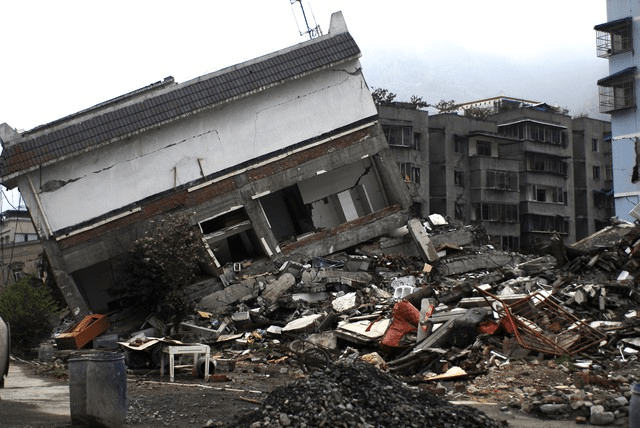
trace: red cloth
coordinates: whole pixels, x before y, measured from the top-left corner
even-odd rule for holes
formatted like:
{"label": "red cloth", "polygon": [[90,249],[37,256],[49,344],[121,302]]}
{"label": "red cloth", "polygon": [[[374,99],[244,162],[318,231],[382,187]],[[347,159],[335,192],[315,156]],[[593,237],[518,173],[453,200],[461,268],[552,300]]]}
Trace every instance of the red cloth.
{"label": "red cloth", "polygon": [[403,337],[407,334],[412,332],[416,332],[419,324],[420,314],[418,310],[410,303],[406,301],[397,302],[392,311],[392,321],[380,344],[381,348],[386,351],[390,351],[394,349],[407,347],[401,343]]}

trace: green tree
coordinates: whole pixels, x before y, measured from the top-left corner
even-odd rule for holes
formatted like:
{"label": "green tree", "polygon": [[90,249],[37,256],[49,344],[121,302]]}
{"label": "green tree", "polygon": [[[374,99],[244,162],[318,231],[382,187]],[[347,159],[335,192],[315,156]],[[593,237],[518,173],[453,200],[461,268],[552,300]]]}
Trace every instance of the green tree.
{"label": "green tree", "polygon": [[476,119],[485,120],[494,113],[492,107],[471,107],[465,110],[465,116],[471,117]]}
{"label": "green tree", "polygon": [[26,353],[42,341],[50,337],[61,310],[53,298],[48,288],[40,281],[32,277],[27,276],[22,278],[19,282],[6,287],[0,295],[0,315],[11,327],[11,336],[12,350],[19,354]]}
{"label": "green tree", "polygon": [[396,99],[396,94],[391,92],[386,89],[380,88],[373,88],[372,96],[375,104],[378,105],[387,105],[392,103]]}
{"label": "green tree", "polygon": [[447,101],[443,99],[433,106],[435,108],[440,112],[438,113],[447,113],[454,112],[458,108],[455,101],[453,100]]}
{"label": "green tree", "polygon": [[204,247],[199,235],[194,229],[189,215],[167,216],[136,241],[125,262],[128,275],[123,281],[122,287],[117,291],[132,304],[144,311],[153,312],[163,321],[169,323],[179,323],[193,310],[184,292],[184,287],[190,285],[198,274],[204,260]]}

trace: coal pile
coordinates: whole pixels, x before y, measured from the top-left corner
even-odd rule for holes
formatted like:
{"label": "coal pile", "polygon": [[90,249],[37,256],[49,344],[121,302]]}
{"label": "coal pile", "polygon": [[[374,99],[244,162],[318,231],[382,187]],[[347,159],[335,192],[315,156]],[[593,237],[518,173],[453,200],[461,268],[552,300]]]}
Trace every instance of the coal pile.
{"label": "coal pile", "polygon": [[339,427],[502,427],[499,423],[490,419],[483,413],[471,407],[451,404],[424,390],[409,387],[393,376],[383,372],[366,363],[340,363],[312,373],[306,378],[276,389],[270,393],[260,408],[239,422],[236,427]]}

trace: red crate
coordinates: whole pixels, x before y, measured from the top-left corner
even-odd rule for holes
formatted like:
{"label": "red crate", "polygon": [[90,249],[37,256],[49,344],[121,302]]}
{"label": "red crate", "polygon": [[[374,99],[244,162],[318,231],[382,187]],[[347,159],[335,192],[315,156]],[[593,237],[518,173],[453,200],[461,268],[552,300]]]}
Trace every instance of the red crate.
{"label": "red crate", "polygon": [[56,338],[56,343],[59,349],[80,349],[104,332],[109,329],[109,321],[107,315],[91,314],[88,315],[73,328],[62,333]]}

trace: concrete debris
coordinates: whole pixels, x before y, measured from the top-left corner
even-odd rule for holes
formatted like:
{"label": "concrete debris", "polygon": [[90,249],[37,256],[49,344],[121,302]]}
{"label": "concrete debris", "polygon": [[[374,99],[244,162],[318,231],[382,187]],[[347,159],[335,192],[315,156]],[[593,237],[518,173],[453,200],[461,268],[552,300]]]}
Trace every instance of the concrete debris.
{"label": "concrete debris", "polygon": [[[311,361],[362,360],[402,378],[406,383],[447,394],[452,398],[482,397],[482,390],[505,391],[506,407],[546,417],[568,417],[596,425],[621,424],[627,413],[632,384],[640,381],[640,294],[636,278],[640,278],[640,227],[619,222],[573,245],[564,246],[560,239],[551,239],[547,251],[532,255],[503,251],[491,245],[484,231],[474,227],[457,227],[436,215],[424,222],[414,218],[392,237],[386,236],[345,251],[306,260],[301,256],[273,268],[252,272],[260,263],[249,264],[237,273],[225,268],[219,289],[196,300],[194,314],[176,326],[166,326],[154,336],[179,338],[185,343],[207,343],[218,358],[232,360],[266,353],[266,360],[294,362],[299,355],[302,369]],[[132,367],[154,368],[154,347],[163,342],[151,335],[120,341]],[[549,381],[554,390],[529,386],[531,374],[550,368],[565,375],[567,380]],[[392,239],[403,252],[391,255],[383,249]],[[149,355],[140,359],[141,350]]]}

